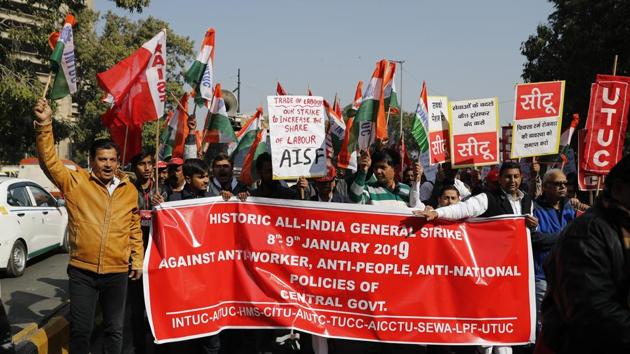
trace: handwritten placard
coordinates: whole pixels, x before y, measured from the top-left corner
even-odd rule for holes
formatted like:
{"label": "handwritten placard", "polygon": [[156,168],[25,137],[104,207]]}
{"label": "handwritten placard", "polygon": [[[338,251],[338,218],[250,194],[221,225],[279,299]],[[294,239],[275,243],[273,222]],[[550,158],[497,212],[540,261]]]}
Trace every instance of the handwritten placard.
{"label": "handwritten placard", "polygon": [[314,96],[267,96],[268,103],[269,121],[273,175],[273,179],[294,179],[301,176],[307,177],[320,177],[327,174],[325,144],[325,111],[322,97]]}

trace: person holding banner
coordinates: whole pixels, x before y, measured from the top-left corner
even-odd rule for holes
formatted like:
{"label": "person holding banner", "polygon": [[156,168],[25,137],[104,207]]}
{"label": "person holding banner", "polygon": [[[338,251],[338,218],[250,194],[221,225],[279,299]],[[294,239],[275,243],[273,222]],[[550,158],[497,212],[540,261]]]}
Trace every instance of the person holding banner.
{"label": "person holding banner", "polygon": [[[197,198],[210,197],[210,193],[207,191],[209,182],[208,170],[208,166],[203,160],[195,158],[186,159],[182,167],[184,177],[187,183],[181,193],[174,194],[170,195],[168,201],[195,199]],[[220,347],[220,336],[217,334],[201,338],[188,340],[184,342],[163,344],[159,348],[159,353],[174,353],[182,351],[199,352],[206,354],[218,354]]]}
{"label": "person holding banner", "polygon": [[[366,151],[362,152],[359,163],[359,167],[354,180],[350,187],[349,192],[350,199],[355,203],[388,206],[400,208],[413,208],[424,209],[424,205],[420,200],[418,192],[419,188],[415,185],[420,183],[420,176],[416,176],[414,180],[414,186],[411,187],[405,184],[396,182],[395,178],[396,174],[396,168],[400,163],[400,155],[396,152],[389,149],[384,149],[374,153],[373,157]],[[367,182],[366,178],[371,167],[376,178],[376,182]]]}
{"label": "person holding banner", "polygon": [[181,192],[172,194],[168,197],[168,201],[173,201],[209,197],[213,196],[208,191],[209,177],[207,164],[201,159],[194,158],[185,160],[182,169],[183,175],[186,181],[185,186]]}
{"label": "person holding banner", "polygon": [[68,267],[70,307],[70,333],[69,348],[71,353],[87,354],[90,350],[90,341],[97,301],[102,305],[104,334],[103,353],[120,353],[122,348],[123,319],[126,299],[128,280],[136,281],[141,278],[144,253],[138,208],[138,192],[127,176],[119,170],[120,148],[110,140],[102,139],[94,141],[90,150],[90,160],[91,172],[81,169],[74,171],[64,166],[57,156],[52,129],[52,111],[45,99],[39,99],[34,108],[36,139],[36,144],[40,163],[45,165],[54,183],[62,192],[65,198],[69,217],[68,238],[70,260]]}
{"label": "person holding banner", "polygon": [[[455,204],[431,210],[426,209],[422,211],[414,211],[414,215],[424,217],[429,221],[433,220],[437,218],[448,220],[458,220],[473,217],[487,217],[510,214],[515,215],[524,215],[526,226],[534,231],[538,225],[538,219],[532,215],[533,203],[531,198],[519,189],[521,182],[521,172],[519,164],[511,161],[507,161],[502,164],[499,171],[499,190],[494,192],[485,192],[471,197],[465,201]],[[512,347],[493,346],[495,347],[484,347],[480,348],[484,354],[512,354]]]}
{"label": "person holding banner", "polygon": [[499,180],[500,190],[493,192],[485,192],[471,197],[464,202],[437,209],[420,211],[413,212],[415,215],[424,217],[429,221],[433,220],[437,218],[448,220],[459,220],[472,217],[488,217],[502,215],[525,215],[527,228],[536,229],[538,222],[537,218],[532,215],[533,202],[531,198],[520,190],[521,177],[520,164],[509,161],[503,163],[499,171]]}
{"label": "person holding banner", "polygon": [[547,291],[542,304],[542,330],[538,340],[535,353],[554,353],[558,354],[591,353],[630,353],[630,310],[629,301],[630,279],[630,181],[630,154],[619,161],[606,177],[604,190],[597,202],[583,215],[567,226],[560,236],[546,264]]}
{"label": "person holding banner", "polygon": [[215,196],[222,196],[224,200],[228,200],[234,196],[238,196],[239,200],[245,200],[249,194],[249,190],[247,186],[237,181],[233,176],[233,166],[228,154],[221,152],[215,156],[212,162],[212,179],[208,189],[210,195]]}
{"label": "person holding banner", "polygon": [[456,204],[460,201],[460,197],[459,190],[455,186],[451,185],[447,185],[441,188],[440,195],[438,199],[438,203],[439,207],[445,207],[451,205]]}
{"label": "person holding banner", "polygon": [[260,177],[260,185],[250,194],[255,197],[261,197],[281,199],[297,199],[298,194],[296,190],[283,186],[280,181],[273,179],[272,158],[269,153],[265,152],[265,153],[260,154],[256,160],[255,167],[259,177]]}
{"label": "person holding banner", "polygon": [[[138,354],[147,352],[147,335],[149,332],[149,325],[145,317],[143,284],[140,282],[129,282],[127,288],[127,299],[125,313],[123,333],[123,352],[131,352]],[[154,152],[144,150],[132,157],[130,161],[132,170],[137,178],[134,184],[138,192],[138,207],[141,220],[141,226],[144,250],[145,252],[148,244],[151,222],[151,196],[154,191]]]}

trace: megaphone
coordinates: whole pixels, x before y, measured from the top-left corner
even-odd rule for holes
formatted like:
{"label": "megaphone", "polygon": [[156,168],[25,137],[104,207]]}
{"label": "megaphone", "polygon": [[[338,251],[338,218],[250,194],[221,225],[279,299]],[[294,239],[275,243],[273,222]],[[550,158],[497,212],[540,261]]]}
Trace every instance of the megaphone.
{"label": "megaphone", "polygon": [[221,89],[226,108],[227,113],[229,117],[233,117],[236,115],[238,107],[238,101],[236,97],[230,90]]}

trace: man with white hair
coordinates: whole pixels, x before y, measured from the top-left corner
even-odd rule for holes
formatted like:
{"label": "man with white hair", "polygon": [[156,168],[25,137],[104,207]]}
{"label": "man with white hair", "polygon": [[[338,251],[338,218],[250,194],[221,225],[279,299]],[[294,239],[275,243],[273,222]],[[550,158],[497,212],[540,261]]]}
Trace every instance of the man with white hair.
{"label": "man with white hair", "polygon": [[539,222],[537,230],[532,233],[532,243],[534,262],[536,293],[537,327],[539,333],[541,324],[540,308],[547,286],[543,265],[551,250],[557,240],[560,233],[576,216],[575,210],[569,198],[567,198],[567,179],[564,173],[559,169],[550,169],[543,175],[541,188],[542,193],[534,202],[535,206],[533,213]]}

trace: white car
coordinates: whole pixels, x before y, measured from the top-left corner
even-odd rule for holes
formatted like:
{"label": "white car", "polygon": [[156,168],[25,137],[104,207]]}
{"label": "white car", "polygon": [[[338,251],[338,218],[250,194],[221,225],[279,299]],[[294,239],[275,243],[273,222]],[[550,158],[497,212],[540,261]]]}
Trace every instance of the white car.
{"label": "white car", "polygon": [[66,236],[68,220],[68,216],[64,201],[56,199],[37,183],[26,179],[0,177],[0,268],[5,268],[8,275],[16,277],[23,275],[28,260],[44,253],[55,250],[66,246]]}

